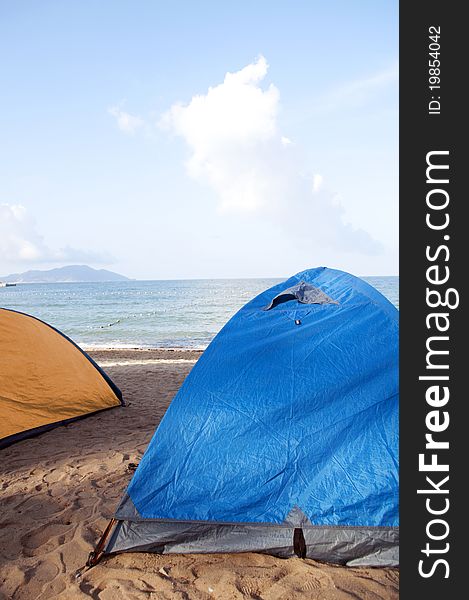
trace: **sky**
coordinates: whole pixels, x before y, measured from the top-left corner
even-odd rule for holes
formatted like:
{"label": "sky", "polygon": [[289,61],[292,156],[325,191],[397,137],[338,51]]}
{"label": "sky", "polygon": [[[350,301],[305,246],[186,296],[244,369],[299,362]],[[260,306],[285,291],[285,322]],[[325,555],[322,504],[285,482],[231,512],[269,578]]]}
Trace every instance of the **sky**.
{"label": "sky", "polygon": [[223,2],[205,1],[114,0],[67,2],[56,0],[0,2],[0,275],[77,263],[110,269],[137,279],[284,277],[310,267],[329,266],[361,275],[398,275],[398,2],[360,0]]}

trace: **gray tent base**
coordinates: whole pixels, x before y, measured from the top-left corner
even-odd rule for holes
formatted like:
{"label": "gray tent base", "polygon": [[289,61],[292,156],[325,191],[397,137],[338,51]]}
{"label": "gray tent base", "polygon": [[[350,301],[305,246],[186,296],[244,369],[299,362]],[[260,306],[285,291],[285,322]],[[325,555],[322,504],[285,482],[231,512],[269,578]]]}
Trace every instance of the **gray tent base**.
{"label": "gray tent base", "polygon": [[370,527],[304,526],[300,529],[286,526],[248,524],[244,525],[232,524],[197,523],[146,521],[118,521],[105,550],[106,554],[124,551],[166,553],[224,553],[257,552],[287,558],[297,555],[294,540],[295,532],[302,531],[306,557],[321,561],[351,566],[395,567],[399,566],[399,529],[392,527]]}

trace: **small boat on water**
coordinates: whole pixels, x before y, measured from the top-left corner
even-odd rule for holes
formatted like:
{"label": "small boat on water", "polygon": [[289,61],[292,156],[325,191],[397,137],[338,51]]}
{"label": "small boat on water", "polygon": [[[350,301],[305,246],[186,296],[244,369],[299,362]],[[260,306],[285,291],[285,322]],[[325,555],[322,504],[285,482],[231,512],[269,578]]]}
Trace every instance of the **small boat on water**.
{"label": "small boat on water", "polygon": [[5,287],[15,287],[16,285],[16,283],[2,282],[0,280],[0,288]]}

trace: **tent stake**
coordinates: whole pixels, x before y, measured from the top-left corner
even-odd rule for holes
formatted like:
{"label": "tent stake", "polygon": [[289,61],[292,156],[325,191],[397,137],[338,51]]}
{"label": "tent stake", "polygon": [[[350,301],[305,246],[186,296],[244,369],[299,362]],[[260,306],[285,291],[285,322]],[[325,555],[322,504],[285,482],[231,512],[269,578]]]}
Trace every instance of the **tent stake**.
{"label": "tent stake", "polygon": [[105,544],[111,530],[117,521],[115,518],[112,518],[108,524],[99,541],[94,550],[89,554],[86,566],[90,568],[95,566],[99,562],[102,557],[104,550]]}

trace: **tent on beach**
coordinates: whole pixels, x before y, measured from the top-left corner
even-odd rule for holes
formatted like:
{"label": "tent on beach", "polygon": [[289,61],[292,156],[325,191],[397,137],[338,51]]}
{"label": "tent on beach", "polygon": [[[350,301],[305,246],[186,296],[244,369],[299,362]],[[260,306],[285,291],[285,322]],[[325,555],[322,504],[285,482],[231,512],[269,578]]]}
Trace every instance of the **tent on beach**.
{"label": "tent on beach", "polygon": [[32,316],[16,311],[0,308],[0,448],[97,411],[121,405],[123,401],[121,392],[93,360],[67,337],[51,326]]}
{"label": "tent on beach", "polygon": [[99,552],[146,551],[162,553],[261,552],[286,557],[296,555],[345,565],[392,566],[398,565],[398,311],[385,297],[361,279],[337,270],[317,268],[300,273],[266,291],[247,303],[223,328],[202,355],[173,400],[148,447],[117,510],[107,543],[104,538],[98,546]]}

